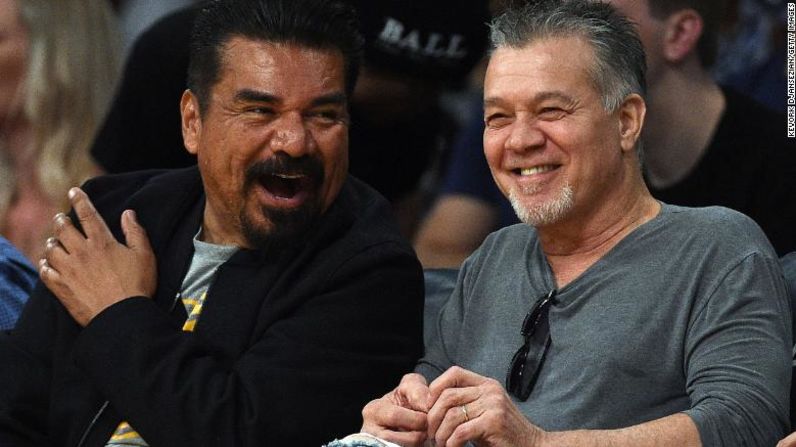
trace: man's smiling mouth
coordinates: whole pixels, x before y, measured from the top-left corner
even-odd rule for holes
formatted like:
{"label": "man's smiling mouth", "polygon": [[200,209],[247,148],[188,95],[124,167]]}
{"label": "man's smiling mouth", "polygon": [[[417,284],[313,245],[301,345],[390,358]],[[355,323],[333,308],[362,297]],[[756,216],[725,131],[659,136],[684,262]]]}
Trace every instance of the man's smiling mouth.
{"label": "man's smiling mouth", "polygon": [[531,176],[533,175],[551,171],[558,168],[561,165],[546,164],[548,165],[543,165],[535,166],[528,168],[518,168],[511,170],[514,174],[522,176]]}

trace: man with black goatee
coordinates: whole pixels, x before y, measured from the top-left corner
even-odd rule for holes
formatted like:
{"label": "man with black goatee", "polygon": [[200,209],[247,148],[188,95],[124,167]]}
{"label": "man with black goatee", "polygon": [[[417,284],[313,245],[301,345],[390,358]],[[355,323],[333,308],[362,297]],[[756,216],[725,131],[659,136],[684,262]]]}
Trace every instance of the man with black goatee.
{"label": "man with black goatee", "polygon": [[73,213],[53,218],[54,233],[39,264],[41,281],[13,333],[1,336],[0,445],[123,446],[221,446],[316,445],[359,426],[361,408],[371,395],[384,392],[422,353],[422,271],[409,245],[399,235],[386,201],[364,184],[348,176],[348,100],[356,80],[361,43],[351,7],[335,0],[216,0],[200,11],[192,39],[189,85],[180,102],[185,148],[198,157],[198,167],[172,171],[151,171],[98,178],[69,192]]}

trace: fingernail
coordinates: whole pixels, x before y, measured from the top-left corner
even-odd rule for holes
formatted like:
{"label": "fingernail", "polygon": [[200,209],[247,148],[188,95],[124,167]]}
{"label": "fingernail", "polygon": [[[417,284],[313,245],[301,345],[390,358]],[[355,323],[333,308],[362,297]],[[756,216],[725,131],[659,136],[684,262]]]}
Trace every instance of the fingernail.
{"label": "fingernail", "polygon": [[75,197],[77,193],[77,188],[73,188],[70,188],[68,192],[68,197],[70,200],[75,198]]}

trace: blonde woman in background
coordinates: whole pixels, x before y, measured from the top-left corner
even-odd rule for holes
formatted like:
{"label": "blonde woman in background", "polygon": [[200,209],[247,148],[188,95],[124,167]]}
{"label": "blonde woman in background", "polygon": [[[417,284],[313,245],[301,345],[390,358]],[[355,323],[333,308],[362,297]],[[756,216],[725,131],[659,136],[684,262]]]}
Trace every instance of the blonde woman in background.
{"label": "blonde woman in background", "polygon": [[89,150],[96,129],[102,121],[113,92],[119,69],[118,31],[111,8],[106,0],[0,0],[0,232],[33,261],[38,261],[51,227],[51,219],[54,214],[67,208],[66,193],[69,188],[96,174],[97,170],[90,157]]}

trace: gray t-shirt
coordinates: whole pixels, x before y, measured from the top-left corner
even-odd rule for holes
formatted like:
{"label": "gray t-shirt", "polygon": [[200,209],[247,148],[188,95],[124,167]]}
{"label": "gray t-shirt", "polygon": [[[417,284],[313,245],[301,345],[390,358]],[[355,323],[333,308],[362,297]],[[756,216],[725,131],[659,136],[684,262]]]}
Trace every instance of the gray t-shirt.
{"label": "gray t-shirt", "polygon": [[[791,302],[791,308],[795,311],[794,307],[796,307],[796,250],[782,257],[780,260],[788,289]],[[796,344],[793,352],[794,368],[796,368]],[[793,329],[795,335],[796,333],[796,319],[793,320]]]}
{"label": "gray t-shirt", "polygon": [[199,240],[198,235],[194,239],[194,254],[188,271],[183,280],[180,295],[188,316],[183,329],[191,332],[199,318],[204,301],[217,269],[240,249],[236,246],[232,246],[212,244]]}
{"label": "gray t-shirt", "polygon": [[[791,311],[776,254],[755,223],[740,213],[717,207],[697,209],[664,205],[658,216],[632,232],[579,277],[559,290],[549,314],[552,342],[529,400],[516,404],[531,421],[547,430],[623,428],[679,412],[689,414],[697,425],[704,446],[773,446],[788,429],[788,397],[791,375]],[[523,342],[519,327],[535,300],[555,287],[555,280],[542,251],[535,230],[520,224],[493,233],[465,263],[452,296],[443,309],[438,322],[440,338],[428,347],[416,370],[431,380],[455,364],[504,383],[510,359]]]}

